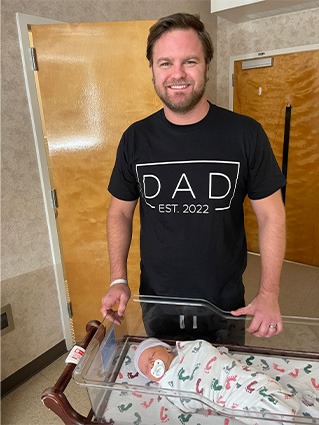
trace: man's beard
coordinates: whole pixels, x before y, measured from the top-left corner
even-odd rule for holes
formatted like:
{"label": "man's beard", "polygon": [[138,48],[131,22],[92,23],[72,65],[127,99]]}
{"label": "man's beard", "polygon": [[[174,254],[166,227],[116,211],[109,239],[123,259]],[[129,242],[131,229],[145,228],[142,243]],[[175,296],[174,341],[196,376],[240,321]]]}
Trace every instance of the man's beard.
{"label": "man's beard", "polygon": [[[203,80],[202,80],[200,85],[198,89],[190,94],[185,96],[185,94],[181,91],[180,95],[186,98],[181,101],[174,101],[174,96],[168,96],[165,89],[158,88],[154,79],[154,87],[156,92],[158,96],[167,108],[173,112],[181,114],[185,114],[191,111],[200,101],[203,97],[206,89],[206,84],[208,80],[206,74]],[[171,84],[172,85],[176,85],[185,84],[185,81],[180,80]],[[177,91],[175,94],[175,99],[179,94]]]}

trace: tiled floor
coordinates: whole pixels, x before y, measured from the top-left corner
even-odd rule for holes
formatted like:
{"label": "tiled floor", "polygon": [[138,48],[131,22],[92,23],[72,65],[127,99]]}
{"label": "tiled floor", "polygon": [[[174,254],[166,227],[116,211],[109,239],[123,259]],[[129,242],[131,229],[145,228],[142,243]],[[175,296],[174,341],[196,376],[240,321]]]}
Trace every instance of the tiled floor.
{"label": "tiled floor", "polygon": [[[41,395],[44,389],[53,385],[64,367],[65,355],[59,359],[15,390],[2,399],[1,408],[2,414],[1,425],[58,425],[62,423],[59,418],[42,405],[41,400]],[[305,266],[287,262],[284,265],[280,299],[283,315],[298,316],[319,317],[319,268]],[[246,292],[246,298],[249,302],[256,292],[258,286],[259,274],[259,256],[250,255],[249,257],[247,270],[245,274]],[[71,382],[66,390],[66,394],[70,402],[76,409],[80,413],[86,415],[90,408],[88,399],[85,390],[73,382]]]}
{"label": "tiled floor", "polygon": [[[55,414],[50,411],[42,404],[41,399],[42,392],[48,387],[53,386],[65,366],[64,362],[67,355],[64,355],[49,366],[3,398],[1,404],[2,415],[1,420],[1,425],[61,425],[62,421]],[[86,394],[86,389],[79,387],[75,382],[71,381],[65,392],[70,402],[80,414],[87,415],[90,408],[89,401]]]}

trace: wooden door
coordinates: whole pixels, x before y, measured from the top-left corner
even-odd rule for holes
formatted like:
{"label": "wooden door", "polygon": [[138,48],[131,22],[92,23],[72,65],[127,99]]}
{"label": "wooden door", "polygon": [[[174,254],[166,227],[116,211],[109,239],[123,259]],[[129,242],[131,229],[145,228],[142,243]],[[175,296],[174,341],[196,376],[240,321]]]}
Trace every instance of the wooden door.
{"label": "wooden door", "polygon": [[[319,197],[318,193],[319,169],[319,50],[314,50],[273,56],[273,66],[267,67],[243,70],[241,61],[235,62],[234,79],[234,111],[250,116],[261,122],[270,140],[280,167],[282,164],[286,106],[290,105],[291,111],[290,140],[288,154],[286,200],[287,228],[287,240],[286,259],[311,265],[319,265]],[[245,222],[249,251],[258,252],[257,228],[255,217],[247,201],[245,207],[246,218]]]}
{"label": "wooden door", "polygon": [[[113,166],[120,137],[129,124],[157,110],[161,105],[153,89],[151,75],[145,55],[147,36],[151,21],[133,22],[89,23],[53,25],[31,25],[32,41],[36,50],[38,94],[42,112],[42,121],[52,186],[57,193],[57,223],[65,277],[70,297],[73,315],[73,323],[76,340],[84,334],[86,322],[94,318],[101,319],[100,311],[101,299],[109,284],[109,273],[106,238],[106,214],[109,197],[107,186]],[[139,284],[139,218],[135,214],[133,241],[129,259],[129,279],[133,292],[137,292]]]}

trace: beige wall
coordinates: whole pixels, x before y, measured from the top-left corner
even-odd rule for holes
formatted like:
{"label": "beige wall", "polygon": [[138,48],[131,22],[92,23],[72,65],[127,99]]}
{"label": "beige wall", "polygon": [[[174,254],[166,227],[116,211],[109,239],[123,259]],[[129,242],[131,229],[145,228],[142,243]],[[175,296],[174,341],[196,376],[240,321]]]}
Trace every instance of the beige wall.
{"label": "beige wall", "polygon": [[[2,0],[1,20],[2,28],[2,97],[3,101],[2,114],[2,144],[1,148],[2,162],[2,249],[1,306],[11,302],[16,329],[2,337],[2,379],[6,378],[63,340],[63,334],[59,306],[40,182],[34,142],[27,100],[17,33],[16,16],[17,12],[68,22],[135,20],[157,19],[162,16],[179,11],[199,14],[216,42],[217,19],[210,15],[210,0],[123,0]],[[208,91],[210,99],[216,101],[216,66],[214,62],[211,67]]]}
{"label": "beige wall", "polygon": [[318,29],[319,13],[319,8],[313,9],[270,17],[253,21],[236,24],[218,17],[217,42],[217,57],[215,58],[217,63],[217,103],[225,108],[229,108],[229,61],[231,56],[280,49],[319,43],[319,33]]}

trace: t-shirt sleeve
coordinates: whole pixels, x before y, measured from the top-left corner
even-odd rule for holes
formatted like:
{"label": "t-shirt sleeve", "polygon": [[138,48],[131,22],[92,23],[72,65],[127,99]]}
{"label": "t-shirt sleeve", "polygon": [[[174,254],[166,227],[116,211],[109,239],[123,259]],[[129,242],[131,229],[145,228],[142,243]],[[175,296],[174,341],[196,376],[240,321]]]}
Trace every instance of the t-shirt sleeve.
{"label": "t-shirt sleeve", "polygon": [[248,162],[249,172],[247,186],[247,192],[250,199],[255,200],[262,199],[269,196],[286,185],[286,181],[284,176],[281,171],[271,147],[268,137],[260,124],[257,124],[255,142],[251,148]]}
{"label": "t-shirt sleeve", "polygon": [[130,153],[127,144],[125,132],[118,147],[115,164],[113,169],[108,187],[108,191],[115,197],[122,200],[127,201],[131,201],[135,200],[139,198],[138,182],[137,181],[132,162]]}

